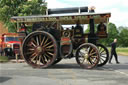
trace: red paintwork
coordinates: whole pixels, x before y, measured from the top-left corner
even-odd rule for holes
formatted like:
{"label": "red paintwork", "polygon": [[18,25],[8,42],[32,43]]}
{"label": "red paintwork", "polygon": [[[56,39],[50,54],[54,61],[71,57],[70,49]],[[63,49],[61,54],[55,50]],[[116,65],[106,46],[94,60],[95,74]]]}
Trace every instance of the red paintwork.
{"label": "red paintwork", "polygon": [[10,41],[5,43],[8,43],[6,44],[12,43],[16,43],[21,44],[21,42],[19,41]]}
{"label": "red paintwork", "polygon": [[[5,42],[5,36],[9,37],[7,36],[11,37],[15,37],[13,36],[18,37],[18,34],[14,33],[4,33],[4,35],[3,33],[1,37],[0,35],[0,47],[3,51],[5,47],[6,48],[9,43],[11,45],[16,43],[20,45],[22,43],[19,41],[11,41]],[[20,49],[20,48],[19,47],[19,49]]]}
{"label": "red paintwork", "polygon": [[70,38],[64,37],[65,38],[61,38],[61,41],[70,41]]}

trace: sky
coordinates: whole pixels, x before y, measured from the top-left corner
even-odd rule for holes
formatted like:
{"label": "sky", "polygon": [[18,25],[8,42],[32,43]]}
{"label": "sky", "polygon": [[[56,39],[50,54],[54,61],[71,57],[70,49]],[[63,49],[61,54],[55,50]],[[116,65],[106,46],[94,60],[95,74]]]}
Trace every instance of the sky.
{"label": "sky", "polygon": [[128,0],[46,0],[46,1],[48,4],[48,8],[58,8],[73,7],[78,7],[87,6],[89,7],[94,6],[96,7],[95,11],[96,13],[101,12],[99,13],[104,12],[111,12],[111,16],[110,21],[111,22],[115,24],[116,24],[117,27],[121,26],[125,26],[123,27],[127,26],[128,28]]}

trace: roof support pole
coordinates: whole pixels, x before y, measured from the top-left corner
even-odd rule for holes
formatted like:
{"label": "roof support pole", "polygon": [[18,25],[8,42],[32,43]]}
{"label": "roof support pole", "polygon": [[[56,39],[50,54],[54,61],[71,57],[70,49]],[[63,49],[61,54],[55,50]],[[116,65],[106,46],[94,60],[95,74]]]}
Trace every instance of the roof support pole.
{"label": "roof support pole", "polygon": [[17,22],[17,32],[19,32],[19,22]]}
{"label": "roof support pole", "polygon": [[94,19],[90,19],[89,23],[90,27],[90,34],[94,34]]}
{"label": "roof support pole", "polygon": [[94,19],[90,19],[89,23],[90,27],[90,32],[88,36],[88,42],[91,43],[95,44],[96,45],[97,36],[96,36],[95,32],[94,28],[95,30],[94,23]]}

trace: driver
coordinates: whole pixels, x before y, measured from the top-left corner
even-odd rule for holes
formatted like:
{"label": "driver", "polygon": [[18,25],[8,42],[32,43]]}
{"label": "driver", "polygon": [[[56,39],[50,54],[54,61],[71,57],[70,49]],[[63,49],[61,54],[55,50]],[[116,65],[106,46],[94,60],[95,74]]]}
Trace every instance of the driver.
{"label": "driver", "polygon": [[21,27],[20,32],[26,32],[27,28],[25,25],[25,23],[21,23]]}

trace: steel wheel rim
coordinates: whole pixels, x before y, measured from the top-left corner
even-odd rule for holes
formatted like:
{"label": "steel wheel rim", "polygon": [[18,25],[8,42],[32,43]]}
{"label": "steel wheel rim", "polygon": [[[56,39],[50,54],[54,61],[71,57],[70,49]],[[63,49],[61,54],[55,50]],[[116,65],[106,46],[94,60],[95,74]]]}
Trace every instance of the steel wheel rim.
{"label": "steel wheel rim", "polygon": [[45,32],[34,32],[32,33],[27,37],[23,43],[22,53],[27,63],[33,67],[42,68],[49,67],[47,66],[51,65],[56,58],[57,51],[56,47],[57,49],[57,45],[55,40],[49,33]]}

